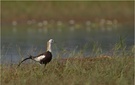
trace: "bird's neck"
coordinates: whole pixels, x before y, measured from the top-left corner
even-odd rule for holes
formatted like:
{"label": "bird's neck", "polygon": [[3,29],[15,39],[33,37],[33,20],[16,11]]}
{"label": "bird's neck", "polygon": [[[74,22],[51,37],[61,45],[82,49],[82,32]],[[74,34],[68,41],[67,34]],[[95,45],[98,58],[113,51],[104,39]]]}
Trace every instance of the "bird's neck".
{"label": "bird's neck", "polygon": [[51,43],[48,42],[47,45],[47,51],[51,52]]}

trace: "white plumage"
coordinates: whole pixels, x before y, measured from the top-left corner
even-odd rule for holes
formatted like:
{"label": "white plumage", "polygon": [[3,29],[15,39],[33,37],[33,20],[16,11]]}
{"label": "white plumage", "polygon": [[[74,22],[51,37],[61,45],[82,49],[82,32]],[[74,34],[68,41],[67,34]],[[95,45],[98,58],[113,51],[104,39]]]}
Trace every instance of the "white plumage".
{"label": "white plumage", "polygon": [[39,62],[41,60],[46,57],[44,56],[46,55],[42,55],[36,58],[34,58],[34,60]]}

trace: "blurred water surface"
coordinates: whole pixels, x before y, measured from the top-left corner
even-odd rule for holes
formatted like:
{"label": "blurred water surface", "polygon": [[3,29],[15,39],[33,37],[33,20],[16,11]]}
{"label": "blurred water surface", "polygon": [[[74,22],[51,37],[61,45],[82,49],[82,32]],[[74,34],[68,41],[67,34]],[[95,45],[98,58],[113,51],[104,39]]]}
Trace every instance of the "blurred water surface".
{"label": "blurred water surface", "polygon": [[[108,53],[111,51],[115,44],[119,42],[120,37],[122,37],[124,41],[126,46],[127,46],[127,50],[131,48],[134,44],[134,28],[129,26],[123,26],[125,25],[115,28],[102,28],[96,27],[98,28],[92,28],[84,26],[77,28],[73,26],[61,27],[50,27],[49,29],[44,27],[43,29],[41,24],[39,22],[38,27],[22,26],[21,24],[20,26],[4,25],[2,27],[2,45],[1,49],[2,59],[2,63],[15,63],[20,61],[22,57],[24,58],[29,56],[27,55],[38,55],[38,54],[43,52],[46,51],[46,42],[51,38],[52,38],[56,41],[55,42],[52,47],[54,57],[61,54],[61,57],[67,57],[73,52],[83,52],[84,56],[94,56],[92,53],[95,44],[96,46],[102,49],[102,53],[105,54],[112,55]],[[60,21],[57,25],[61,25]]]}

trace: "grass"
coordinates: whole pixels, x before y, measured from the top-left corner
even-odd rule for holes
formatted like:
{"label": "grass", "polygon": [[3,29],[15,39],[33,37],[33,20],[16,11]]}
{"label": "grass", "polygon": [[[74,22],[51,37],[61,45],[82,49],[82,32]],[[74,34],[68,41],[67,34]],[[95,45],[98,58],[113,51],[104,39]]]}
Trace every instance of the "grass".
{"label": "grass", "polygon": [[10,65],[1,65],[1,84],[4,85],[48,85],[133,85],[134,77],[134,57],[132,56],[101,56],[103,55],[96,57],[78,57],[77,58],[78,54],[68,58],[63,58],[59,57],[55,58],[44,68],[44,66],[38,64],[32,63],[23,63],[19,68],[15,68],[18,66],[16,64]]}
{"label": "grass", "polygon": [[[103,53],[99,51],[100,47],[97,43],[93,47],[93,53],[95,57],[93,57],[90,55],[86,57],[81,50],[78,53],[73,51],[67,58],[63,58],[61,55],[65,53],[64,51],[57,55],[57,57],[53,58],[53,59],[46,67],[45,69],[43,65],[40,65],[34,62],[26,63],[26,62],[22,64],[19,68],[17,68],[17,64],[2,64],[0,65],[1,73],[1,84],[4,85],[51,85],[134,85],[134,57],[135,47],[132,48],[127,51],[126,48],[127,50],[124,39],[121,37],[120,36],[120,41],[114,45],[113,51],[114,51],[112,55],[110,56],[102,54]],[[86,49],[85,46],[84,49]]]}

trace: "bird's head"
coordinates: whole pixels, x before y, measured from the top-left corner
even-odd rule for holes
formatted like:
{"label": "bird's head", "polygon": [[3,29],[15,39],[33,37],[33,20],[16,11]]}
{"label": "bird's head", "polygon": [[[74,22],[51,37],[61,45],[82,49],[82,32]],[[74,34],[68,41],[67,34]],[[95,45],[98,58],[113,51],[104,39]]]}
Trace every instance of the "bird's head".
{"label": "bird's head", "polygon": [[50,43],[54,43],[54,41],[55,40],[51,39],[47,42]]}

